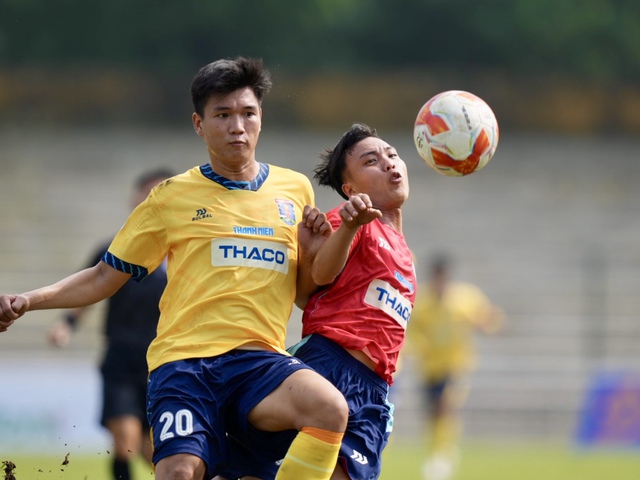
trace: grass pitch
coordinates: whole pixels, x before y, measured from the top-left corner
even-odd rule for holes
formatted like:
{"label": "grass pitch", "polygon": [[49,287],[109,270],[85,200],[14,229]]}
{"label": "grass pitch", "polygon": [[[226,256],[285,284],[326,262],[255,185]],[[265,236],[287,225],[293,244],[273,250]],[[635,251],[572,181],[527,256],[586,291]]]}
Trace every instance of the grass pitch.
{"label": "grass pitch", "polygon": [[[640,480],[640,449],[628,450],[580,449],[566,445],[542,443],[468,443],[463,446],[460,465],[453,480]],[[423,460],[422,446],[399,441],[391,443],[383,455],[383,472],[379,480],[421,480],[421,468]]]}
{"label": "grass pitch", "polygon": [[[461,463],[453,480],[640,480],[640,450],[586,449],[581,450],[567,445],[540,443],[480,443],[476,442],[463,445]],[[59,455],[0,454],[0,461],[10,461],[16,465],[13,474],[17,480],[112,480],[110,474],[110,455],[106,452],[95,454],[84,453],[64,452]],[[379,480],[421,480],[421,468],[423,457],[423,445],[398,439],[390,444],[384,454],[383,473]],[[134,463],[134,480],[153,479],[152,470],[141,460]]]}

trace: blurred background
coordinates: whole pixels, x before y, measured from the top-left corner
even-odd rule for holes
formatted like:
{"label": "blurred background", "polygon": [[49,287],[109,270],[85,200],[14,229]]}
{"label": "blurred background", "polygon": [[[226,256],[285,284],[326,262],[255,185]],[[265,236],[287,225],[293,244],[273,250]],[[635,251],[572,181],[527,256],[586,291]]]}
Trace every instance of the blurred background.
{"label": "blurred background", "polygon": [[[199,67],[216,59],[241,55],[262,57],[273,76],[274,88],[266,99],[258,160],[290,167],[312,176],[320,154],[356,120],[375,127],[409,165],[412,194],[405,208],[404,232],[416,255],[417,274],[423,279],[430,254],[446,250],[456,262],[456,278],[478,284],[507,314],[506,326],[497,336],[478,338],[480,362],[465,411],[465,438],[640,446],[640,187],[640,3],[635,0],[487,0],[483,2],[429,0],[183,1],[177,2],[0,0],[0,291],[17,293],[53,282],[81,268],[97,243],[113,235],[127,216],[132,181],[141,171],[161,165],[179,171],[207,162],[206,150],[191,128],[190,81]],[[46,344],[46,332],[61,312],[32,312],[0,338],[0,451],[65,448],[101,450],[106,439],[98,424],[97,364],[101,354],[101,322],[85,322],[68,349],[56,350]],[[485,169],[465,178],[446,178],[425,167],[412,144],[413,123],[421,105],[438,92],[452,89],[469,90],[488,102],[499,120],[501,136],[497,153]],[[409,358],[395,386],[397,439],[421,439],[423,413]],[[317,187],[317,204],[325,210],[340,202],[336,193]],[[291,343],[298,337],[300,312],[295,309],[291,323]],[[91,313],[100,319],[99,305]]]}

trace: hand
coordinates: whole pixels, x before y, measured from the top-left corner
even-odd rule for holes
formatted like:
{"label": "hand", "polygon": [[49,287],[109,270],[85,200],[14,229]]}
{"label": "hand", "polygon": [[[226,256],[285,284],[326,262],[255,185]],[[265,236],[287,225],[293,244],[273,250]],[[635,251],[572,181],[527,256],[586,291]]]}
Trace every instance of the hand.
{"label": "hand", "polygon": [[8,295],[0,295],[0,332],[4,332],[13,324],[15,320],[22,316],[28,310],[29,302],[27,298],[23,295]]}
{"label": "hand", "polygon": [[72,328],[64,319],[54,324],[48,333],[48,339],[50,344],[57,347],[65,347],[69,344],[72,333]]}
{"label": "hand", "polygon": [[358,193],[358,194],[351,196],[348,201],[343,204],[339,211],[343,224],[350,228],[355,228],[365,224],[369,223],[375,219],[382,217],[382,213],[379,209],[374,208],[369,196],[364,193]]}
{"label": "hand", "polygon": [[298,224],[298,239],[300,251],[307,255],[313,257],[324,242],[333,232],[331,224],[327,219],[326,214],[320,211],[317,207],[312,207],[307,204],[304,208],[302,221]]}

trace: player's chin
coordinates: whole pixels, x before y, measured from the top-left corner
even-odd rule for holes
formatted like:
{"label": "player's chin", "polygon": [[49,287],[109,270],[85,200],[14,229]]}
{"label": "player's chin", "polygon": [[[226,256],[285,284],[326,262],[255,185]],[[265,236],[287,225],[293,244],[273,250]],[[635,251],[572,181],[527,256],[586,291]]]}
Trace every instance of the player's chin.
{"label": "player's chin", "polygon": [[394,197],[398,197],[399,198],[403,201],[407,199],[409,194],[409,186],[407,182],[402,182],[392,186],[392,193]]}

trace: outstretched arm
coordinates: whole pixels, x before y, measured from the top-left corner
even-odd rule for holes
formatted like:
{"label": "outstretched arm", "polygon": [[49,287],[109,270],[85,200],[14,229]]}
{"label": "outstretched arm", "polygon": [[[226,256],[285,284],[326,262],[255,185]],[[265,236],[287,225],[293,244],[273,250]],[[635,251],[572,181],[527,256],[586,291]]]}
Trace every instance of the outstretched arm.
{"label": "outstretched arm", "polygon": [[300,309],[304,309],[309,297],[316,289],[318,285],[314,283],[311,274],[311,270],[314,259],[320,247],[332,233],[332,227],[325,214],[321,212],[318,208],[306,205],[304,209],[303,214],[303,218],[298,227],[298,235],[299,255],[297,273],[296,296],[295,303]]}
{"label": "outstretched arm", "polygon": [[315,257],[311,271],[313,280],[318,285],[325,285],[332,282],[345,266],[349,254],[351,244],[360,226],[382,217],[380,210],[374,208],[368,194],[361,193],[350,197],[351,198],[340,207],[341,224],[328,240],[323,243]]}
{"label": "outstretched arm", "polygon": [[67,277],[57,283],[18,295],[0,295],[0,332],[6,331],[16,320],[28,311],[34,310],[81,307],[92,304],[111,296],[130,278],[130,274],[120,272],[101,261],[95,266],[81,271]]}

